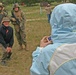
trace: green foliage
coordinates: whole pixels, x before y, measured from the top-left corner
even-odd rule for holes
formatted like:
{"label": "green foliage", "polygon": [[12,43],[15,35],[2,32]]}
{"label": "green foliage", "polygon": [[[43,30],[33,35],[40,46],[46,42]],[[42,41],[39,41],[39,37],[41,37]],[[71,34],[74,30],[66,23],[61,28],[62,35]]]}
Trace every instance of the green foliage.
{"label": "green foliage", "polygon": [[[0,0],[2,2],[5,4],[9,4],[16,3],[17,2],[21,4],[21,3],[25,3],[25,5],[29,6],[36,5],[36,3],[45,2],[51,3],[52,2],[63,2],[61,1],[66,2],[68,0],[8,0],[8,3],[7,0]],[[76,0],[69,0],[69,2],[71,2],[76,3]]]}

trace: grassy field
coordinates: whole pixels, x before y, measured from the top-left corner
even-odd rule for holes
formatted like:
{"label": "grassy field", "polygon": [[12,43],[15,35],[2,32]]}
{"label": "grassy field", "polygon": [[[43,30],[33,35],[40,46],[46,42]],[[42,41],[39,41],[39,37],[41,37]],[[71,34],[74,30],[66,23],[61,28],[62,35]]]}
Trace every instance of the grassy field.
{"label": "grassy field", "polygon": [[[19,47],[16,37],[14,36],[15,39],[13,40],[15,40],[12,51],[13,52],[11,60],[7,62],[7,66],[4,66],[0,65],[0,75],[30,75],[30,68],[32,60],[32,52],[37,48],[35,47],[39,46],[40,41],[42,37],[46,35],[50,35],[50,31],[51,31],[49,23],[47,22],[47,18],[44,8],[42,8],[42,14],[40,14],[40,7],[38,6],[29,7],[21,6],[21,8],[24,12],[26,17],[26,22],[25,26],[26,28],[25,33],[26,31],[26,37],[28,48],[29,51],[25,51],[25,50],[18,51],[18,47]],[[9,14],[9,16],[11,11],[10,10],[12,9],[11,6],[12,5],[8,6],[7,7]],[[0,51],[0,58],[1,56],[1,49]],[[12,24],[11,25],[13,28]]]}

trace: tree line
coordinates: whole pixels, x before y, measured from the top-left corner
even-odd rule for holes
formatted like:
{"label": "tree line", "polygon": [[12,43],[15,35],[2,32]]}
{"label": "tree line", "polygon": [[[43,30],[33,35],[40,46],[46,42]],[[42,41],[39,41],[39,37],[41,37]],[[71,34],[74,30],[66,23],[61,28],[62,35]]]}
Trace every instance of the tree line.
{"label": "tree line", "polygon": [[0,0],[2,3],[8,4],[17,3],[18,2],[19,3],[23,3],[29,6],[35,4],[35,3],[46,2],[50,3],[53,2],[71,2],[76,3],[76,0],[8,0],[8,3],[7,0]]}

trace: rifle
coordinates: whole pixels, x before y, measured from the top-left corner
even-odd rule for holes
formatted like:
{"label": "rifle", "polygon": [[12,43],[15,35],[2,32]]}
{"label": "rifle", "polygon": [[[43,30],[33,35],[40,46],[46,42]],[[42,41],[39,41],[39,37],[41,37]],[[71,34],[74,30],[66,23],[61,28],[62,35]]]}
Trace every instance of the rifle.
{"label": "rifle", "polygon": [[16,24],[20,25],[20,21],[19,20],[12,11],[12,18],[13,16],[16,20]]}

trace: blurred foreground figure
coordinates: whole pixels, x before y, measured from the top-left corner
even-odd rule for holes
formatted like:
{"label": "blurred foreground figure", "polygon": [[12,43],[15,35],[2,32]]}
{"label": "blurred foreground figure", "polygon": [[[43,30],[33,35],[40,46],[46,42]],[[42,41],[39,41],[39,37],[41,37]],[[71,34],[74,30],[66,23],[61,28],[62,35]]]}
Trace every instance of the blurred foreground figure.
{"label": "blurred foreground figure", "polygon": [[5,18],[8,14],[5,10],[5,8],[1,2],[0,5],[0,24],[1,26],[1,22],[3,18],[4,16]]}
{"label": "blurred foreground figure", "polygon": [[13,28],[9,26],[10,20],[8,17],[4,17],[2,21],[2,25],[0,27],[0,47],[2,47],[3,53],[2,60],[1,58],[1,63],[2,65],[6,65],[6,60],[10,59],[12,52],[12,47],[14,42],[13,33]]}
{"label": "blurred foreground figure", "polygon": [[26,41],[25,27],[25,23],[26,19],[25,21],[25,16],[20,8],[19,4],[17,3],[15,3],[13,7],[13,9],[11,13],[12,17],[11,16],[11,21],[14,26],[15,30],[15,35],[16,35],[20,48],[19,46],[19,50],[22,50],[23,48],[23,44],[25,47],[24,49],[27,50],[26,46],[27,48],[26,44],[27,46]]}
{"label": "blurred foreground figure", "polygon": [[76,75],[76,4],[68,3],[64,4],[61,4],[55,7],[52,13],[51,17],[50,24],[52,27],[52,33],[51,38],[53,42],[53,44],[50,44],[50,42],[47,38],[47,40],[45,43],[44,40],[46,37],[43,37],[43,38],[40,43],[40,47],[37,47],[36,51],[34,51],[32,55],[33,57],[32,65],[30,69],[30,71],[31,75]]}

